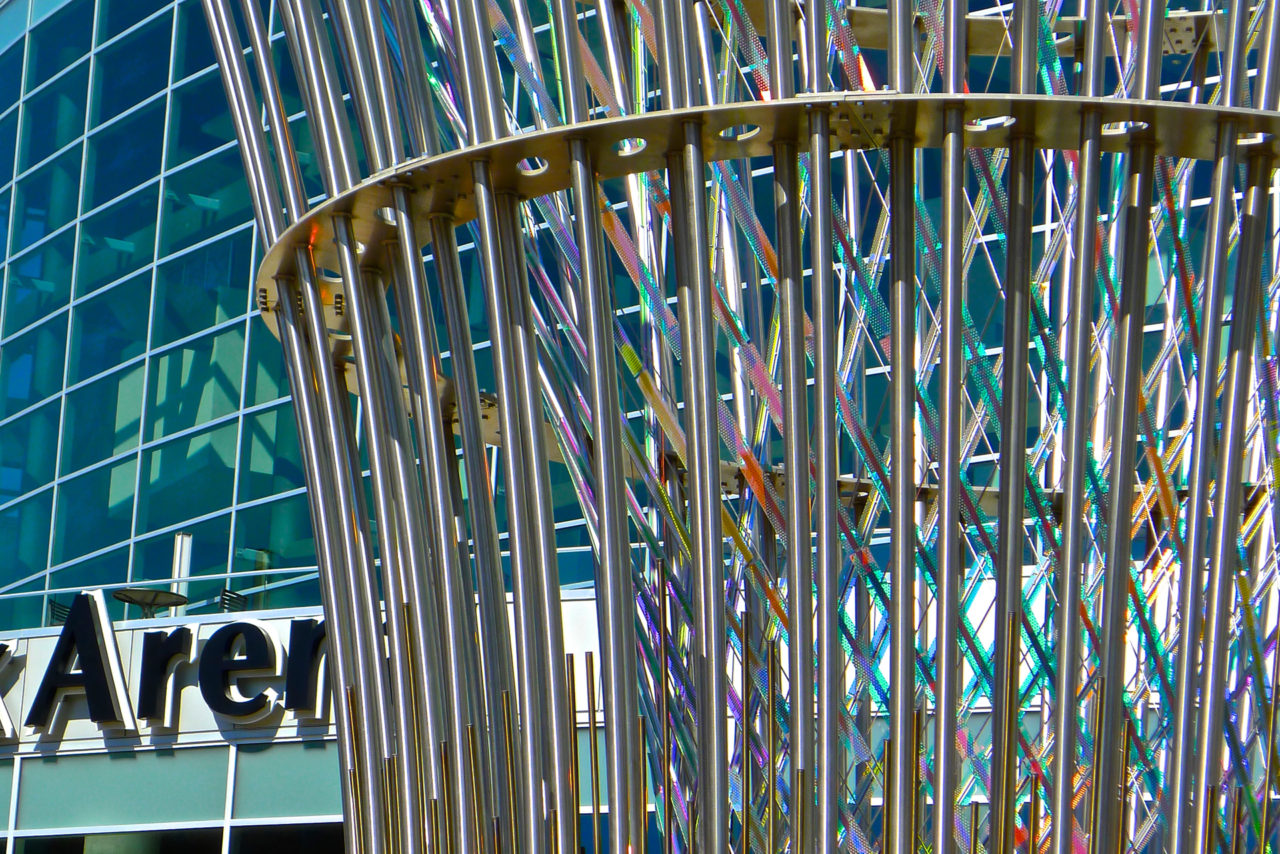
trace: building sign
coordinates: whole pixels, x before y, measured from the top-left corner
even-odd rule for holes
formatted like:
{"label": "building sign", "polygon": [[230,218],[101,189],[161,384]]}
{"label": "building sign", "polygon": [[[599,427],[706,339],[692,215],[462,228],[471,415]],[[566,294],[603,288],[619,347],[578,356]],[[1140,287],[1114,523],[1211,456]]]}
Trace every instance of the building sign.
{"label": "building sign", "polygon": [[[20,691],[21,724],[31,733],[41,737],[69,718],[86,718],[105,732],[125,735],[176,728],[179,720],[179,695],[183,687],[194,687],[218,726],[252,724],[283,710],[298,720],[317,720],[324,715],[324,620],[313,617],[287,621],[288,655],[280,637],[286,621],[241,619],[219,625],[182,625],[138,631],[130,637],[132,657],[125,663],[100,590],[77,594],[37,681],[34,674],[15,672],[29,664],[30,655],[15,656],[16,642],[0,642],[0,683],[34,685],[34,690]],[[9,703],[0,703],[0,737],[12,742],[21,736]],[[201,629],[212,632],[199,640]]]}

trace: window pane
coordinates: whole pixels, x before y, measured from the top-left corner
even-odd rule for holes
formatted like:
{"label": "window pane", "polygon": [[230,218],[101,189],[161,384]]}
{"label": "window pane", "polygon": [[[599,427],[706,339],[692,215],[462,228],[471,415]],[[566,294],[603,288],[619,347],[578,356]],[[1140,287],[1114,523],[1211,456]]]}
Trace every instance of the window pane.
{"label": "window pane", "polygon": [[87,143],[84,185],[84,210],[90,210],[159,175],[163,143],[164,104],[162,99],[105,128],[90,138]]}
{"label": "window pane", "polygon": [[269,569],[293,567],[310,567],[316,565],[315,549],[306,495],[297,495],[281,500],[239,509],[236,516],[235,550],[233,556],[233,570],[238,573],[251,573]]}
{"label": "window pane", "polygon": [[90,48],[93,8],[91,0],[74,0],[34,28],[28,39],[30,54],[28,59],[27,92],[31,90],[77,60],[88,52]]}
{"label": "window pane", "polygon": [[266,818],[302,815],[334,815],[342,813],[337,745],[332,742],[294,743],[243,745],[238,749],[232,816],[236,818]]}
{"label": "window pane", "polygon": [[17,182],[15,205],[16,209],[11,236],[10,253],[15,254],[69,223],[77,214],[78,192],[81,162],[81,147],[77,145],[54,160]]}
{"label": "window pane", "polygon": [[180,172],[166,179],[162,224],[161,254],[169,254],[251,220],[252,210],[238,150],[231,149],[190,165]]}
{"label": "window pane", "polygon": [[61,466],[63,474],[74,472],[137,446],[145,366],[138,364],[133,367],[115,373],[68,393],[67,397]]}
{"label": "window pane", "polygon": [[120,33],[155,11],[160,4],[155,0],[99,0],[97,7],[98,12],[99,45]]}
{"label": "window pane", "polygon": [[64,313],[4,344],[0,349],[0,384],[5,392],[0,418],[5,417],[55,393],[62,387],[65,351],[67,319]]}
{"label": "window pane", "polygon": [[245,313],[247,307],[249,268],[252,232],[247,229],[159,265],[156,276],[155,307],[152,346],[158,347],[177,339],[183,338]]}
{"label": "window pane", "polygon": [[219,76],[216,72],[211,71],[173,91],[170,112],[168,167],[172,168],[188,160],[234,140],[234,129]]}
{"label": "window pane", "polygon": [[152,440],[234,412],[240,405],[240,388],[243,353],[243,329],[238,326],[213,335],[209,335],[153,357],[148,386],[147,429],[148,440]]}
{"label": "window pane", "polygon": [[[22,68],[24,57],[25,40],[20,39],[0,55],[0,110],[7,109],[19,99],[21,87]],[[9,8],[15,8],[20,4],[10,4]],[[25,30],[25,18],[22,23]]]}
{"label": "window pane", "polygon": [[58,401],[51,402],[0,428],[0,502],[8,501],[47,483],[53,479],[60,413]]}
{"label": "window pane", "polygon": [[[8,592],[0,601],[0,624],[11,630],[38,627],[44,624],[45,599],[42,595],[46,579],[40,578]],[[6,572],[9,566],[0,561]]]}
{"label": "window pane", "polygon": [[280,342],[270,331],[260,315],[254,315],[250,322],[249,351],[246,378],[245,400],[246,406],[263,403],[281,398],[289,393]]}
{"label": "window pane", "polygon": [[199,0],[187,0],[178,7],[178,21],[175,41],[176,49],[174,64],[175,81],[214,65],[215,57],[205,18]]}
{"label": "window pane", "polygon": [[112,368],[143,353],[145,348],[151,273],[143,273],[94,298],[78,304],[73,309],[72,332],[69,360],[68,383],[72,384]]}
{"label": "window pane", "polygon": [[101,467],[63,483],[58,487],[57,509],[54,530],[54,563],[61,563],[127,539],[130,535],[137,460],[134,456],[124,461]]}
{"label": "window pane", "polygon": [[128,548],[124,547],[102,555],[72,564],[51,574],[50,579],[50,589],[67,589],[75,591],[127,582],[129,555]]}
{"label": "window pane", "polygon": [[229,506],[232,501],[237,424],[233,422],[206,432],[182,437],[145,452],[138,508],[138,533],[159,529]]}
{"label": "window pane", "polygon": [[85,61],[25,102],[22,109],[22,127],[19,172],[41,161],[84,134],[85,110],[89,63]]}
{"label": "window pane", "polygon": [[239,500],[248,501],[306,486],[301,465],[298,437],[292,406],[288,403],[245,417],[242,441]]}
{"label": "window pane", "polygon": [[170,21],[162,17],[100,52],[96,58],[93,88],[93,124],[100,124],[156,93],[166,85],[168,74],[172,27]]}
{"label": "window pane", "polygon": [[[40,758],[23,765],[20,782],[16,825],[22,829],[101,826],[206,820],[220,820],[224,813],[228,752],[226,746],[65,756]],[[144,841],[136,840],[133,847],[127,846],[115,850],[152,850]]]}
{"label": "window pane", "polygon": [[[193,576],[225,573],[227,569],[227,560],[231,518],[229,513],[219,517],[186,527],[185,532],[191,534],[191,561],[188,573]],[[135,546],[132,579],[136,581],[166,579],[172,577],[173,548],[175,533],[166,533],[138,542]]]}
{"label": "window pane", "polygon": [[48,566],[48,555],[51,509],[53,490],[49,489],[0,512],[0,540],[6,544],[0,563],[3,567],[7,578],[18,579],[43,570]]}
{"label": "window pane", "polygon": [[139,191],[82,221],[80,228],[80,255],[77,267],[76,296],[83,296],[110,282],[121,278],[154,260],[155,224],[159,187],[158,183]]}
{"label": "window pane", "polygon": [[8,283],[5,289],[5,309],[4,328],[5,334],[12,334],[65,305],[69,299],[76,234],[74,228],[68,228],[56,237],[11,263],[8,272]]}
{"label": "window pane", "polygon": [[11,180],[14,174],[14,169],[17,141],[18,111],[12,111],[7,117],[0,121],[0,184],[6,183]]}

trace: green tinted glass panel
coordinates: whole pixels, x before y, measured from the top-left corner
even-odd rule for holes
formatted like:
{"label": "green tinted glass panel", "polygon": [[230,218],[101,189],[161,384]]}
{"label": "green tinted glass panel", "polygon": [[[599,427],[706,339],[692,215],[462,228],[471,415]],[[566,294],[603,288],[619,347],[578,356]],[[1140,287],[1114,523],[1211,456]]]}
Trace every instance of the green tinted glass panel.
{"label": "green tinted glass panel", "polygon": [[18,111],[11,111],[5,118],[0,119],[0,184],[6,183],[13,177],[17,143]]}
{"label": "green tinted glass panel", "polygon": [[145,367],[140,363],[132,367],[121,370],[67,393],[62,459],[61,466],[64,474],[80,470],[101,460],[123,453],[137,445]]}
{"label": "green tinted glass panel", "polygon": [[86,54],[90,49],[93,6],[92,0],[74,0],[34,27],[28,39],[29,51],[26,90],[30,91]]}
{"label": "green tinted glass panel", "polygon": [[166,179],[161,227],[161,254],[169,254],[249,221],[252,211],[238,150],[231,149],[190,165]]}
{"label": "green tinted glass panel", "polygon": [[289,393],[281,346],[279,341],[268,328],[260,315],[254,315],[250,322],[248,363],[246,373],[245,405],[259,404],[278,399]]}
{"label": "green tinted glass panel", "polygon": [[8,501],[52,481],[57,450],[57,440],[60,414],[58,401],[52,402],[0,427],[0,502]]}
{"label": "green tinted glass panel", "polygon": [[262,818],[315,815],[335,815],[341,813],[340,776],[336,745],[332,742],[288,743],[243,745],[238,749],[232,813],[232,818]]}
{"label": "green tinted glass panel", "polygon": [[138,533],[155,530],[229,506],[232,502],[237,425],[232,422],[221,427],[193,435],[187,435],[145,452],[138,504]]}
{"label": "green tinted glass panel", "polygon": [[261,595],[262,607],[275,609],[280,608],[293,608],[317,606],[322,603],[319,586],[318,574],[316,570],[308,570],[300,572],[273,574],[266,582],[266,588]]}
{"label": "green tinted glass panel", "polygon": [[236,518],[235,549],[233,555],[233,570],[237,572],[250,572],[285,567],[316,566],[314,543],[306,495],[297,495],[288,498],[239,509]]}
{"label": "green tinted glass panel", "polygon": [[107,585],[122,584],[128,581],[129,550],[126,546],[114,551],[72,564],[51,574],[50,579],[50,589],[66,589],[75,591]]}
{"label": "green tinted glass panel", "polygon": [[23,764],[19,787],[17,826],[24,830],[47,828],[220,820],[224,814],[227,771],[227,748],[223,747],[144,750],[33,759]]}
{"label": "green tinted glass panel", "polygon": [[121,278],[151,262],[154,258],[156,213],[159,185],[155,184],[130,195],[82,221],[80,228],[80,255],[77,267],[76,295],[83,296],[110,282]]}
{"label": "green tinted glass panel", "polygon": [[172,26],[167,17],[161,17],[99,52],[96,57],[93,86],[93,124],[100,124],[160,91],[167,83],[169,64]]}
{"label": "green tinted glass panel", "polygon": [[147,409],[148,439],[154,439],[192,427],[235,411],[240,406],[240,389],[243,353],[243,328],[237,326],[222,332],[197,339],[153,357],[148,386]]}
{"label": "green tinted glass panel", "polygon": [[55,237],[11,262],[8,271],[8,281],[5,291],[5,309],[4,326],[5,334],[10,334],[31,324],[66,304],[70,296],[71,282],[76,235],[74,228],[68,228]]}
{"label": "green tinted glass panel", "polygon": [[[43,626],[44,606],[45,600],[42,595],[46,579],[42,577],[35,581],[25,584],[6,592],[6,596],[0,600],[0,626],[8,630]],[[33,593],[37,595],[23,595]],[[6,572],[9,566],[5,565]]]}
{"label": "green tinted glass panel", "polygon": [[20,143],[19,172],[41,161],[84,134],[85,112],[89,63],[85,61],[28,99],[22,107],[22,129]]}
{"label": "green tinted glass panel", "polygon": [[63,364],[65,353],[67,318],[64,312],[0,346],[0,385],[4,392],[3,406],[0,410],[0,417],[5,417],[55,393],[61,388],[63,380]]}
{"label": "green tinted glass panel", "polygon": [[84,182],[84,210],[90,210],[159,175],[163,148],[164,100],[157,101],[134,112],[96,133],[87,141]]}
{"label": "green tinted glass panel", "polygon": [[[17,101],[20,95],[25,44],[25,40],[21,39],[0,54],[0,110],[7,109]],[[0,13],[0,30],[8,34],[8,15],[13,11],[22,10],[22,21],[14,21],[18,28],[18,33],[26,30],[26,4],[21,2],[10,2]]]}
{"label": "green tinted glass panel", "polygon": [[204,15],[199,0],[185,0],[178,6],[178,20],[175,41],[174,80],[180,80],[198,71],[211,67],[215,62],[215,56]]}
{"label": "green tinted glass panel", "polygon": [[[99,0],[97,5],[98,15],[98,44],[103,43],[154,12],[160,4],[155,0]],[[167,20],[169,16],[165,15],[161,17]]]}
{"label": "green tinted glass panel", "polygon": [[301,464],[295,420],[291,404],[284,404],[271,409],[245,416],[242,440],[239,500],[248,501],[306,486]]}
{"label": "green tinted glass panel", "polygon": [[114,287],[98,296],[80,303],[73,308],[72,333],[69,355],[68,383],[72,384],[112,368],[144,352],[149,307],[150,273],[143,273]]}
{"label": "green tinted glass panel", "polygon": [[19,180],[16,185],[15,212],[10,240],[10,253],[15,254],[62,227],[76,217],[81,163],[81,147],[77,145],[55,159]]}
{"label": "green tinted glass panel", "polygon": [[61,563],[128,539],[130,533],[136,472],[136,457],[101,467],[64,482],[59,486],[54,528],[53,563]]}
{"label": "green tinted glass panel", "polygon": [[158,347],[175,340],[186,337],[245,313],[247,306],[252,231],[247,229],[161,264],[157,269],[152,346]]}
{"label": "green tinted glass panel", "polygon": [[53,490],[47,490],[0,511],[0,541],[6,544],[1,561],[5,569],[5,577],[16,579],[42,571],[48,564],[48,553]]}
{"label": "green tinted glass panel", "polygon": [[168,167],[172,168],[188,160],[234,140],[235,136],[230,113],[226,106],[224,91],[217,72],[212,70],[174,90],[171,101],[169,127]]}
{"label": "green tinted glass panel", "polygon": [[[191,535],[189,575],[224,574],[227,570],[228,547],[230,534],[231,515],[227,514],[184,527],[183,531]],[[173,552],[175,534],[165,533],[135,543],[132,580],[153,580],[170,578],[172,574]]]}

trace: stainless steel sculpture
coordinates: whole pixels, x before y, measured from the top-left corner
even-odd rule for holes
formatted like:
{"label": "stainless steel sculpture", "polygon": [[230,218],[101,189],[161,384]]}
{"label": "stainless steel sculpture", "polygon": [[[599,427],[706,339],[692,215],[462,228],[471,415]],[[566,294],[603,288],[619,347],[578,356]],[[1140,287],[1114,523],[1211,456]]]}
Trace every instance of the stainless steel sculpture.
{"label": "stainless steel sculpture", "polygon": [[[351,852],[575,852],[579,845],[577,714],[564,659],[555,522],[571,490],[596,554],[610,850],[684,851],[1151,851],[1262,850],[1276,842],[1280,420],[1280,196],[1274,171],[1280,143],[1280,0],[1186,11],[1165,3],[889,1],[887,9],[785,0],[279,0],[282,38],[271,38],[256,0],[205,0],[265,247],[257,303],[283,344],[301,434],[330,639]],[[279,70],[289,67],[305,111],[288,116]],[[506,624],[509,574],[516,633]]]}

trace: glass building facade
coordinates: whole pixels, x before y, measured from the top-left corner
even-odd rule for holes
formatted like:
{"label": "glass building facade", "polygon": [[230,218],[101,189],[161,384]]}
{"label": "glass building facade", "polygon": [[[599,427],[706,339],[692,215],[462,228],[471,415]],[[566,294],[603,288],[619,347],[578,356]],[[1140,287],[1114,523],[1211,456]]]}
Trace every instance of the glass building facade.
{"label": "glass building facade", "polygon": [[[216,611],[223,588],[244,594],[253,608],[318,604],[314,550],[297,451],[296,433],[277,341],[260,321],[250,296],[257,241],[226,104],[199,2],[19,2],[0,10],[0,166],[5,182],[0,197],[8,225],[0,338],[0,504],[0,627],[16,629],[49,624],[52,612],[80,588],[134,585],[171,577],[176,533],[190,533],[190,613]],[[116,618],[139,615],[112,601]]]}

